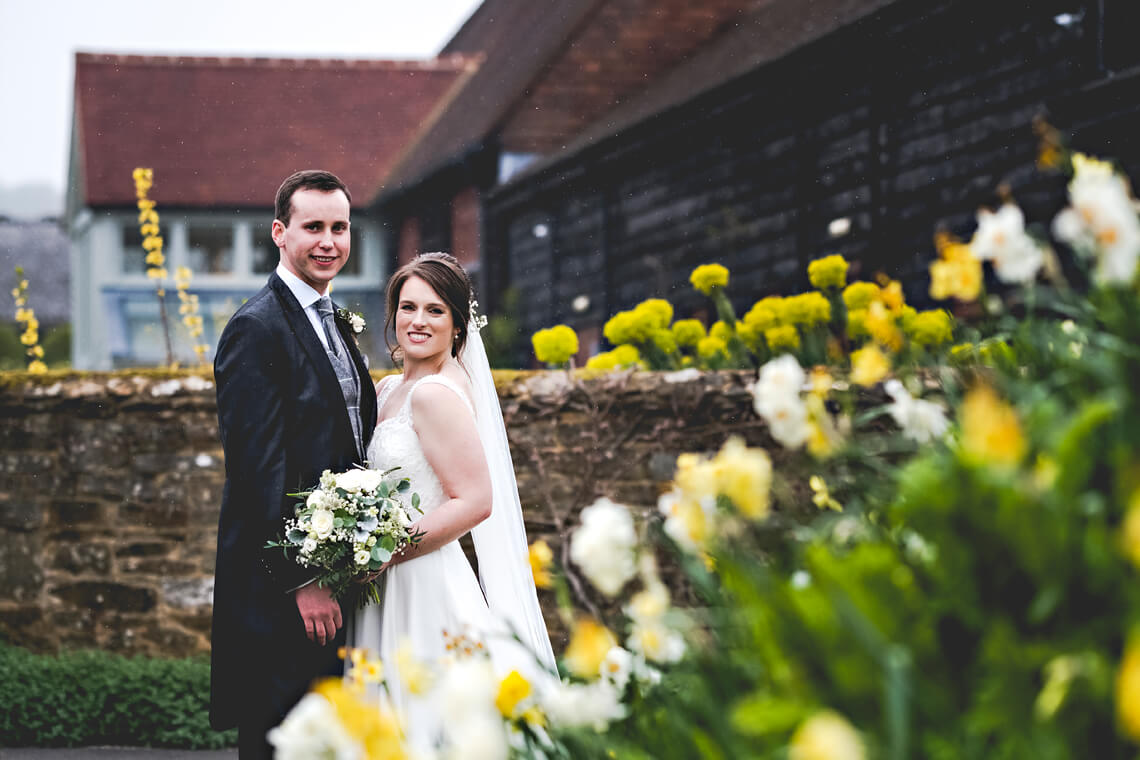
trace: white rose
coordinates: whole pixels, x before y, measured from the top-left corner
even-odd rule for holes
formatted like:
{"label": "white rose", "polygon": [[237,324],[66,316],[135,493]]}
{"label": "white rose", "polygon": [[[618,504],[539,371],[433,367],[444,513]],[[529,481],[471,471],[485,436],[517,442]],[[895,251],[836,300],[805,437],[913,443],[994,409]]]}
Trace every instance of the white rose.
{"label": "white rose", "polygon": [[306,501],[306,506],[310,508],[321,508],[325,503],[327,495],[324,491],[317,489],[312,492],[308,497]]}
{"label": "white rose", "polygon": [[354,557],[355,563],[358,565],[368,565],[370,558],[370,552],[365,549],[361,549],[355,552]]}
{"label": "white rose", "polygon": [[365,321],[361,315],[353,313],[349,315],[350,325],[354,333],[359,333],[363,331],[365,327]]}
{"label": "white rose", "polygon": [[360,471],[361,475],[359,476],[362,489],[369,492],[375,492],[379,487],[383,480],[383,474],[376,470],[367,469]]}
{"label": "white rose", "polygon": [[637,537],[632,516],[626,507],[615,503],[606,498],[601,498],[581,511],[581,524],[571,536],[571,558],[583,571],[592,584],[600,591],[608,596],[615,596],[636,573],[635,552]]}
{"label": "white rose", "polygon": [[302,543],[301,552],[307,555],[311,554],[317,549],[317,541],[312,538],[306,538]]}
{"label": "white rose", "polygon": [[325,538],[329,536],[334,527],[334,516],[332,512],[326,509],[319,509],[312,513],[310,522],[312,530],[321,538]]}
{"label": "white rose", "polygon": [[337,475],[336,481],[336,485],[346,491],[354,493],[360,491],[364,485],[364,470],[357,469],[353,469]]}

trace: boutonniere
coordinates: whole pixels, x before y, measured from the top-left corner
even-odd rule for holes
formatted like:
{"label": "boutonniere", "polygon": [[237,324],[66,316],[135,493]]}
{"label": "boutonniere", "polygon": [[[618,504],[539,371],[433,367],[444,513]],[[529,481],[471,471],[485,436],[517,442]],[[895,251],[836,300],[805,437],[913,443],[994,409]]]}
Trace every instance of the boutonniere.
{"label": "boutonniere", "polygon": [[337,309],[336,316],[343,321],[348,324],[353,333],[358,335],[363,332],[367,325],[365,320],[361,313],[352,312],[342,307]]}

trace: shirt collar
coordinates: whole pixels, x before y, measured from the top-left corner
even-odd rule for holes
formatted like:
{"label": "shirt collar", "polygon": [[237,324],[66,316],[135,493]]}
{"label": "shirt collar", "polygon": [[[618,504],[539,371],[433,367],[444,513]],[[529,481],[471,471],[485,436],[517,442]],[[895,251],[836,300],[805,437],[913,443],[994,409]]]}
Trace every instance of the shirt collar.
{"label": "shirt collar", "polygon": [[279,263],[276,269],[276,273],[288,287],[303,309],[307,309],[324,296],[287,269],[283,264]]}

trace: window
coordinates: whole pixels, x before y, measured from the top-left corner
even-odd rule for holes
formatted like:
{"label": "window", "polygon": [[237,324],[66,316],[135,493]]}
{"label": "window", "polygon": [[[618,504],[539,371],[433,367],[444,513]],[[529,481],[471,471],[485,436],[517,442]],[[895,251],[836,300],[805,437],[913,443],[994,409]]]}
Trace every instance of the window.
{"label": "window", "polygon": [[132,220],[125,222],[122,228],[122,235],[121,239],[122,247],[121,269],[124,274],[144,274],[147,268],[145,260],[147,254],[142,247],[143,237],[137,224]]}
{"label": "window", "polygon": [[347,262],[340,272],[341,275],[352,276],[357,276],[361,274],[361,266],[365,251],[364,248],[364,236],[362,227],[354,225],[350,225],[350,255]]}
{"label": "window", "polygon": [[188,265],[193,272],[199,274],[230,274],[233,269],[233,228],[229,225],[192,224],[188,228],[187,238],[188,250]]}
{"label": "window", "polygon": [[274,271],[280,259],[279,250],[271,238],[271,231],[269,227],[259,228],[254,229],[254,242],[252,255],[251,268],[253,273],[265,275]]}

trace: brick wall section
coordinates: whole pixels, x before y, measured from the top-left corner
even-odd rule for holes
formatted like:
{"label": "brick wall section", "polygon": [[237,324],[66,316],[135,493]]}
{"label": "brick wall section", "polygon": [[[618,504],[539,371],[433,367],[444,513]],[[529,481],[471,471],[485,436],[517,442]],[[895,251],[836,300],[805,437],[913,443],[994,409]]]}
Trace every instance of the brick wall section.
{"label": "brick wall section", "polygon": [[400,226],[399,239],[397,253],[397,265],[402,265],[411,261],[421,250],[420,227],[420,221],[418,217],[407,217],[402,222]]}
{"label": "brick wall section", "polygon": [[451,202],[451,223],[452,243],[449,250],[469,272],[477,269],[481,260],[481,206],[478,189],[468,186],[457,193]]}
{"label": "brick wall section", "polygon": [[[121,652],[179,655],[208,650],[216,524],[224,475],[212,382],[188,375],[138,377],[120,374],[72,376],[40,386],[11,380],[0,386],[0,638],[40,651],[71,647],[96,647]],[[571,383],[562,373],[500,374],[500,394],[531,540],[546,538],[566,561],[560,528],[574,524],[577,511],[601,494],[633,505],[642,517],[653,513],[657,495],[670,478],[677,453],[718,448],[731,432],[773,449],[752,409],[744,373],[712,373],[692,382],[668,383],[658,374],[616,375]],[[564,640],[550,594],[541,595],[558,649]]]}
{"label": "brick wall section", "polygon": [[629,93],[639,91],[756,4],[750,0],[707,0],[698,4],[679,0],[620,0],[603,3],[589,19],[583,33],[574,37],[564,52],[528,88],[528,92],[511,111],[502,129],[501,143],[510,151],[548,153],[564,146],[569,139],[620,102]]}
{"label": "brick wall section", "polygon": [[[671,298],[682,317],[707,303],[687,285],[690,270],[700,264],[718,260],[734,273],[729,289],[740,314],[762,295],[806,289],[806,263],[822,254],[841,253],[853,261],[853,276],[870,278],[879,270],[903,280],[911,301],[925,302],[934,229],[940,224],[968,238],[978,206],[998,203],[997,186],[1006,182],[1030,220],[1048,221],[1064,201],[1064,180],[1036,173],[1033,116],[1044,113],[1076,137],[1074,146],[1118,158],[1127,169],[1140,169],[1140,147],[1135,140],[1140,74],[1099,70],[1092,25],[1096,2],[985,3],[980,0],[904,1],[673,110],[494,192],[485,209],[489,237],[505,242],[508,280],[520,285],[523,334],[563,320],[579,329],[598,326],[610,314],[652,296]],[[578,292],[607,307],[575,315],[569,304]],[[1064,28],[1054,21],[1055,13],[1084,11],[1087,24]],[[830,238],[828,223],[841,216],[852,220],[849,236]],[[537,241],[531,233],[535,219],[543,219],[552,236]]]}

